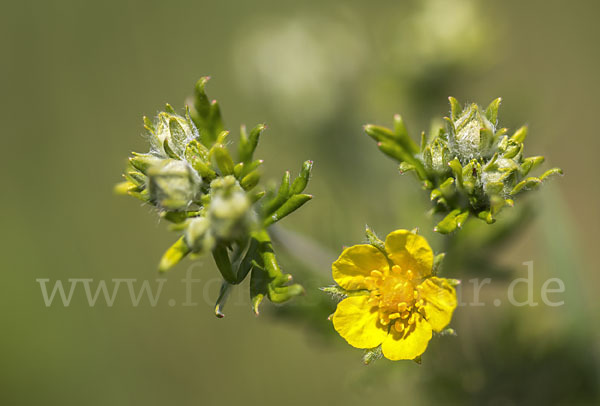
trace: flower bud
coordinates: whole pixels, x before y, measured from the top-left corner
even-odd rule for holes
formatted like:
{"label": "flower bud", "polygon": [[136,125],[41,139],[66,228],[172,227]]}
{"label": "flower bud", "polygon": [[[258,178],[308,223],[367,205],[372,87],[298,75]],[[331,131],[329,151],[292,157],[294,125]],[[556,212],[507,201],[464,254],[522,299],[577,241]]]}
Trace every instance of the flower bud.
{"label": "flower bud", "polygon": [[[189,117],[189,113],[184,117],[168,111],[159,113],[153,128],[149,128],[152,148],[153,152],[164,157],[169,157],[177,159],[183,159],[185,154],[186,147],[189,142],[199,137],[198,131],[194,124]],[[166,110],[173,111],[171,107]]]}
{"label": "flower bud", "polygon": [[190,220],[185,231],[185,239],[186,243],[194,253],[201,253],[209,252],[215,247],[215,240],[210,229],[210,221],[204,217],[197,217]]}
{"label": "flower bud", "polygon": [[244,190],[233,176],[225,176],[227,177],[217,179],[211,182],[211,199],[208,211],[208,215],[214,235],[218,238],[229,241],[234,240],[243,236],[247,233],[252,221],[251,204]]}
{"label": "flower bud", "polygon": [[186,162],[172,159],[165,159],[159,164],[148,169],[148,186],[151,202],[161,208],[169,210],[179,210],[190,209],[194,206],[194,202],[199,199],[200,195],[201,178],[195,170]]}

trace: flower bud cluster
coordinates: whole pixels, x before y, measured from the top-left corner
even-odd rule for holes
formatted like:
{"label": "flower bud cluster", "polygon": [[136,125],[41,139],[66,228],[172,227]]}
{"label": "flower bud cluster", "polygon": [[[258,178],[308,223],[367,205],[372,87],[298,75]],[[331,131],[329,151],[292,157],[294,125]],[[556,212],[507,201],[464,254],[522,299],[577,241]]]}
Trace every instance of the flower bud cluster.
{"label": "flower bud cluster", "polygon": [[260,186],[262,160],[254,159],[254,152],[265,126],[260,124],[248,132],[242,125],[236,156],[229,150],[229,132],[225,131],[218,103],[207,98],[204,89],[208,78],[204,77],[198,82],[193,102],[181,116],[169,105],[152,120],[143,118],[150,148],[148,153],[133,153],[124,174],[125,180],[116,187],[117,192],[131,195],[156,208],[164,219],[173,223],[171,228],[183,234],[163,255],[159,267],[160,271],[167,271],[189,254],[198,255],[211,252],[223,277],[223,283],[215,311],[219,317],[230,287],[240,283],[252,272],[251,292],[254,310],[258,313],[258,305],[265,295],[275,302],[285,301],[304,291],[300,285],[289,285],[292,276],[283,274],[276,261],[266,228],[290,214],[313,197],[302,193],[307,185],[312,167],[312,161],[305,161],[298,177],[291,183],[290,173],[286,172],[278,190],[264,190]]}
{"label": "flower bud cluster", "polygon": [[495,222],[497,213],[506,206],[513,206],[515,196],[525,191],[535,189],[551,176],[563,173],[559,168],[550,169],[538,177],[527,176],[545,160],[543,156],[525,157],[523,151],[528,127],[522,127],[509,136],[507,128],[498,128],[498,110],[501,99],[494,100],[485,110],[476,104],[471,104],[463,108],[456,99],[450,97],[451,115],[444,118],[445,126],[429,136],[422,132],[420,147],[409,136],[400,115],[394,116],[394,129],[371,125],[364,126],[366,133],[377,141],[380,150],[400,163],[400,173],[414,171],[423,184],[424,188],[430,191],[430,198],[434,205],[432,212],[444,214],[444,218],[436,225],[435,230],[444,234],[450,233],[461,227],[469,217],[477,217],[489,223]]}

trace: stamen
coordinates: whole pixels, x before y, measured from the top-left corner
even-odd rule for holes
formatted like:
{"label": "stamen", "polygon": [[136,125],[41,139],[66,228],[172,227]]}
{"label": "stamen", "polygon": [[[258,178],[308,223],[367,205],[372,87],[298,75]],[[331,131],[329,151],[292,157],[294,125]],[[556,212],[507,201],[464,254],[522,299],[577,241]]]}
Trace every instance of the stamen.
{"label": "stamen", "polygon": [[383,273],[381,271],[377,270],[372,270],[370,273],[371,277],[376,278],[381,278],[383,277]]}
{"label": "stamen", "polygon": [[408,320],[407,323],[410,325],[414,324],[416,320],[416,313],[413,313]]}
{"label": "stamen", "polygon": [[405,326],[404,325],[402,321],[398,320],[394,323],[394,327],[397,332],[401,333],[403,331]]}

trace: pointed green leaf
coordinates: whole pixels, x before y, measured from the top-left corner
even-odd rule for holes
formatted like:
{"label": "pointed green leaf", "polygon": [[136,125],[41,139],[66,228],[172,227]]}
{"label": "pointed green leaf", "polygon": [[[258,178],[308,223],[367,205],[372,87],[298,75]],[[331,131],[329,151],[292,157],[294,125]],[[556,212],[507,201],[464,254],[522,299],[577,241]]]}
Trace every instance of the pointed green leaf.
{"label": "pointed green leaf", "polygon": [[457,217],[459,213],[460,215],[460,210],[456,209],[451,211],[447,216],[434,227],[434,231],[438,232],[442,234],[448,234],[456,230],[457,226]]}
{"label": "pointed green leaf", "polygon": [[284,203],[285,203],[289,196],[290,186],[290,172],[286,171],[283,176],[277,195],[269,202],[265,205],[264,210],[265,216],[269,216],[276,210]]}
{"label": "pointed green leaf", "polygon": [[558,168],[554,168],[545,172],[541,175],[539,179],[542,181],[550,177],[558,175],[563,175],[563,173],[562,169]]}
{"label": "pointed green leaf", "polygon": [[234,171],[234,163],[226,147],[222,144],[216,144],[211,148],[210,152],[214,158],[217,165],[223,176],[232,175]]}
{"label": "pointed green leaf", "polygon": [[526,176],[529,172],[533,170],[544,162],[545,158],[542,156],[534,156],[536,157],[531,157],[525,158],[519,169],[519,173],[521,177],[522,177]]}
{"label": "pointed green leaf", "polygon": [[190,253],[190,249],[185,242],[184,237],[181,237],[166,251],[160,261],[159,268],[159,272],[166,272],[178,263]]}
{"label": "pointed green leaf", "polygon": [[308,201],[312,199],[312,195],[302,194],[298,194],[291,197],[269,217],[265,219],[264,226],[267,227],[272,224],[282,219],[296,210],[303,205]]}
{"label": "pointed green leaf", "polygon": [[298,194],[303,192],[307,185],[309,180],[313,164],[313,161],[308,160],[303,163],[302,168],[300,173],[292,183],[291,188],[290,194]]}
{"label": "pointed green leaf", "polygon": [[253,171],[244,177],[240,182],[240,184],[244,190],[248,191],[252,189],[259,183],[261,175],[259,171]]}
{"label": "pointed green leaf", "polygon": [[228,283],[228,282],[224,280],[222,282],[218,298],[217,299],[215,307],[215,315],[219,318],[224,318],[223,308],[229,295],[232,285]]}
{"label": "pointed green leaf", "polygon": [[217,244],[217,246],[213,249],[212,254],[218,269],[225,280],[231,284],[236,284],[236,276],[232,268],[232,265],[229,256],[227,248],[222,244]]}

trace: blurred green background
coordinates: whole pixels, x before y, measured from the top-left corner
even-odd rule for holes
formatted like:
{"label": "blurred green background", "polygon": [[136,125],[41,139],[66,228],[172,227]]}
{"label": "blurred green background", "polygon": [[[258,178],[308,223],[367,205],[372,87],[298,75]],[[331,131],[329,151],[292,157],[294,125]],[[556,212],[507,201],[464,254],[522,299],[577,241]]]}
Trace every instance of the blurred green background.
{"label": "blurred green background", "polygon": [[[2,278],[0,282],[0,404],[122,405],[199,404],[391,404],[593,404],[599,401],[600,307],[597,300],[600,281],[596,257],[599,189],[595,181],[598,150],[597,117],[600,106],[598,2],[588,1],[400,1],[286,2],[270,0],[240,1],[48,1],[3,2],[0,19],[2,131]],[[188,260],[170,272],[156,308],[144,300],[134,308],[124,287],[111,308],[102,301],[90,308],[82,290],[76,290],[70,306],[45,306],[37,279],[63,280],[74,278],[155,280],[157,261],[175,237],[148,207],[111,193],[131,150],[146,151],[140,116],[152,116],[168,102],[180,109],[199,76],[212,75],[207,92],[221,103],[226,123],[236,137],[239,123],[269,125],[256,155],[265,159],[266,177],[275,177],[286,169],[297,171],[305,158],[316,161],[308,191],[316,198],[282,223],[305,259],[283,254],[281,265],[308,286],[320,283],[309,271],[329,280],[330,264],[343,246],[361,242],[366,222],[383,236],[394,229],[419,226],[439,252],[443,240],[430,232],[432,222],[426,219],[427,198],[410,176],[402,177],[361,130],[365,123],[390,125],[393,113],[402,113],[413,135],[429,128],[431,118],[448,114],[447,95],[484,104],[502,95],[500,122],[511,129],[529,123],[528,155],[545,155],[549,166],[561,166],[567,175],[548,184],[528,199],[536,215],[502,246],[491,250],[480,274],[455,264],[444,275],[464,279],[491,276],[497,279],[482,289],[483,307],[459,307],[452,322],[459,336],[433,339],[421,365],[381,361],[365,368],[360,361],[361,352],[346,345],[320,315],[311,329],[307,309],[326,298],[316,290],[286,309],[266,304],[259,318],[252,316],[245,286],[236,290],[221,321],[211,311],[218,287],[216,270],[208,257],[193,267],[193,275],[204,282],[194,286],[195,307],[182,307],[186,289],[180,281],[193,263]],[[493,307],[491,300],[506,291],[507,275],[525,276],[524,261],[535,262],[535,298],[546,278],[559,277],[565,282],[564,307]],[[508,272],[486,273],[492,262]]]}

